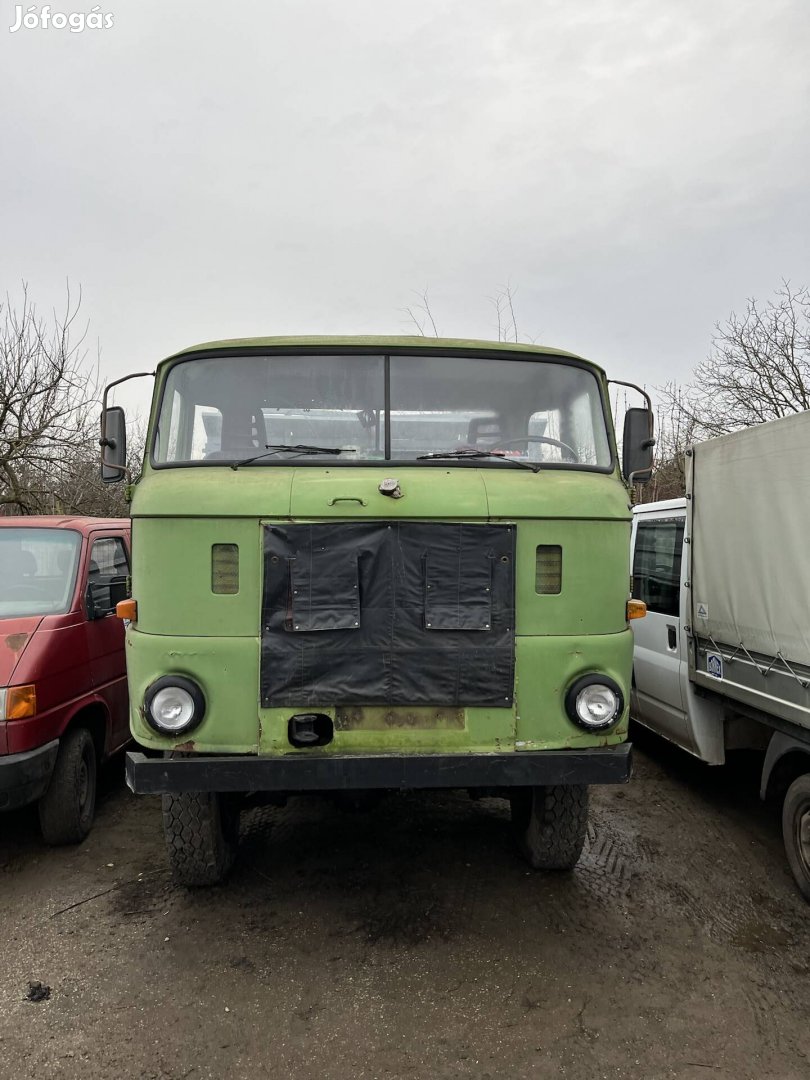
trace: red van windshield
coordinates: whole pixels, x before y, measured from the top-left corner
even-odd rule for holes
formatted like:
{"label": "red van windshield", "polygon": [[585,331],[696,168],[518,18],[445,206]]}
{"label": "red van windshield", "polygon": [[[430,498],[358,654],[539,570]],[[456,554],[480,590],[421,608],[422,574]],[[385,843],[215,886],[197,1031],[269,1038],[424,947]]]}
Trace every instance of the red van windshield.
{"label": "red van windshield", "polygon": [[0,528],[0,618],[63,613],[69,610],[73,592],[81,541],[80,533],[58,528]]}

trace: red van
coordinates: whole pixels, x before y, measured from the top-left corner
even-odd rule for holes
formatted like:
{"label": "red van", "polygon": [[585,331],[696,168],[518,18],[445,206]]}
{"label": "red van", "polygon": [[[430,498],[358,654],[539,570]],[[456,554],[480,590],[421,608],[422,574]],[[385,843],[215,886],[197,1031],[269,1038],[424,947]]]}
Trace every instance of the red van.
{"label": "red van", "polygon": [[98,765],[130,740],[124,646],[124,625],[115,616],[115,604],[128,595],[130,564],[130,521],[75,517],[0,517],[0,812],[37,801],[43,837],[51,845],[83,841],[93,823]]}

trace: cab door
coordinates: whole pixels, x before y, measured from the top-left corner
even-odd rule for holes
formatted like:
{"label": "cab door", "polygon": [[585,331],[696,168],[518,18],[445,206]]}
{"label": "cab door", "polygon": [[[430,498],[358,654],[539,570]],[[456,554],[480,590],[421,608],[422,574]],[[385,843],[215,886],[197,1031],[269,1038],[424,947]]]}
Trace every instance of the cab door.
{"label": "cab door", "polygon": [[647,603],[647,617],[632,622],[635,637],[634,658],[634,685],[632,693],[632,714],[640,722],[682,746],[690,744],[683,688],[688,666],[688,657],[681,613],[682,571],[685,509],[659,515],[637,514],[634,521],[633,564],[632,569],[633,597]]}
{"label": "cab door", "polygon": [[[86,631],[92,683],[95,690],[107,703],[111,720],[111,729],[108,734],[107,748],[110,753],[124,744],[129,738],[128,697],[126,679],[124,624],[116,616],[109,587],[127,581],[130,571],[129,555],[124,534],[94,533],[90,539],[86,572],[87,589],[85,602],[87,613]],[[90,585],[95,599],[95,612],[90,599]]]}

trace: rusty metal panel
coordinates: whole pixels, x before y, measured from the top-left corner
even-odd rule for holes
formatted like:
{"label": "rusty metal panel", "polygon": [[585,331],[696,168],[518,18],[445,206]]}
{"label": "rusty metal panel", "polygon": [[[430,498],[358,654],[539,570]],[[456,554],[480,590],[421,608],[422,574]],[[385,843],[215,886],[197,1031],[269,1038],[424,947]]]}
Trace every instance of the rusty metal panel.
{"label": "rusty metal panel", "polygon": [[417,708],[376,706],[344,706],[336,708],[334,723],[335,731],[461,730],[465,729],[465,708],[451,708],[421,707]]}

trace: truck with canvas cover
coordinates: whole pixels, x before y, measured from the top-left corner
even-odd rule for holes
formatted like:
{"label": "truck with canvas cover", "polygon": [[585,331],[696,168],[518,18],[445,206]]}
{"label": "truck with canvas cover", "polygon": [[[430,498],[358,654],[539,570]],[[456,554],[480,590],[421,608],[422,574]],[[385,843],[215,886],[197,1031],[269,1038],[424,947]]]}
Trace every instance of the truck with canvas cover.
{"label": "truck with canvas cover", "polygon": [[[632,638],[627,569],[631,514],[609,410],[606,375],[596,366],[568,353],[532,346],[442,339],[361,337],[230,340],[186,349],[158,365],[143,472],[132,492],[133,597],[119,612],[130,619],[127,638],[132,734],[143,749],[127,756],[127,779],[134,792],[161,793],[169,859],[177,880],[195,886],[224,878],[235,856],[239,811],[250,800],[279,801],[298,792],[349,793],[461,787],[510,798],[517,837],[532,867],[566,869],[576,864],[585,837],[588,784],[624,782],[631,771],[627,727]],[[624,476],[642,482],[650,468],[652,421],[648,407],[627,411],[623,457]],[[124,476],[124,413],[106,400],[102,420],[103,472],[109,481]]]}
{"label": "truck with canvas cover", "polygon": [[810,576],[810,505],[807,463],[810,459],[810,411],[694,445],[688,452],[686,498],[635,507],[633,530],[633,596],[647,602],[648,617],[636,625],[632,708],[633,718],[711,764],[723,764],[728,750],[753,747],[765,751],[760,795],[781,802],[783,835],[790,868],[803,895],[810,901]]}

